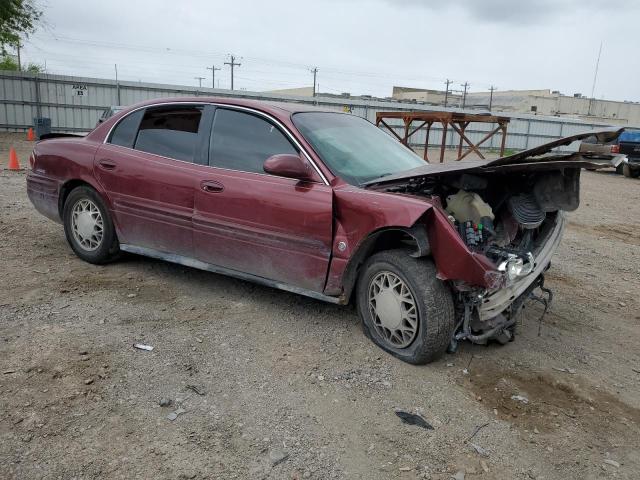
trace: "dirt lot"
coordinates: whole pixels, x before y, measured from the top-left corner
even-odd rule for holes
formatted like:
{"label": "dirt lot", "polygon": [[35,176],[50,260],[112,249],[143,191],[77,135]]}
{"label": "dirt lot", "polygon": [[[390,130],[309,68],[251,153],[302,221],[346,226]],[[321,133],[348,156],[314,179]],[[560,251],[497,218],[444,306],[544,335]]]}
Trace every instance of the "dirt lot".
{"label": "dirt lot", "polygon": [[[283,478],[442,479],[562,479],[639,478],[640,463],[640,181],[605,173],[584,172],[582,206],[570,216],[570,226],[547,278],[555,293],[555,301],[538,334],[540,309],[533,305],[524,311],[516,340],[504,347],[463,345],[457,353],[425,367],[409,366],[385,354],[364,338],[353,309],[335,306],[221,276],[134,256],[101,268],[79,261],[66,244],[62,228],[35,213],[25,194],[25,172],[0,171],[0,393],[0,478]],[[421,413],[434,429],[403,424],[393,411],[397,408]],[[5,166],[9,141],[18,145],[21,163],[26,163],[30,145],[7,135],[0,137],[0,158]],[[155,346],[152,352],[133,349],[135,341]],[[178,409],[184,411],[173,421],[167,416]],[[528,404],[511,398],[516,394],[528,398]]]}

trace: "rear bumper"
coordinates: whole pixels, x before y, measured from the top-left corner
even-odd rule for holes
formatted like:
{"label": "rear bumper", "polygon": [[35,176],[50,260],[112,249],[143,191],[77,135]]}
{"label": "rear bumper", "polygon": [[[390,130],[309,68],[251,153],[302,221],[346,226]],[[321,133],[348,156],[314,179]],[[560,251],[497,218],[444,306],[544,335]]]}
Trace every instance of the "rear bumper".
{"label": "rear bumper", "polygon": [[48,218],[57,222],[61,222],[58,206],[58,200],[60,188],[58,180],[33,172],[29,172],[26,179],[27,187],[27,193],[30,200],[36,210]]}
{"label": "rear bumper", "polygon": [[564,212],[559,212],[557,216],[555,225],[542,246],[534,253],[535,259],[535,265],[533,271],[525,277],[504,288],[488,293],[483,299],[481,304],[478,308],[479,319],[483,321],[491,319],[504,311],[523,293],[528,289],[531,285],[547,268],[550,263],[551,259],[561,240],[565,227],[566,220]]}

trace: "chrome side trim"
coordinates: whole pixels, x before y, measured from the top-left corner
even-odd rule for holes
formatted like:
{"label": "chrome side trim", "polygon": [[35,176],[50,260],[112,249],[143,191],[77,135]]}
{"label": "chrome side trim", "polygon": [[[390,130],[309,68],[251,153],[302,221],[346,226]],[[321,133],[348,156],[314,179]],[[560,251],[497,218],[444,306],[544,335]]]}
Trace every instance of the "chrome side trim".
{"label": "chrome side trim", "polygon": [[536,255],[536,263],[532,272],[526,276],[509,286],[491,293],[486,296],[482,303],[478,308],[479,319],[482,321],[490,319],[501,313],[528,288],[547,267],[561,240],[565,227],[566,220],[564,212],[560,211],[557,216],[556,224],[553,230],[549,235],[544,245]]}
{"label": "chrome side trim", "polygon": [[325,295],[321,293],[302,288],[235,270],[207,263],[188,257],[160,251],[144,247],[126,244],[120,244],[120,249],[123,251],[166,261],[197,269],[224,275],[282,290],[302,295],[330,303],[337,304],[346,304],[346,300],[342,297],[334,297]]}
{"label": "chrome side trim", "polygon": [[[131,114],[142,109],[151,108],[162,106],[181,105],[213,105],[217,107],[245,111],[262,117],[276,124],[279,128],[297,147],[321,178],[325,185],[330,185],[327,179],[308,153],[291,133],[287,127],[274,117],[259,110],[247,107],[228,104],[224,104],[211,102],[184,101],[176,101],[174,102],[165,102],[141,106],[130,111],[111,126],[104,139],[102,144],[109,144],[108,140],[116,126]],[[136,150],[131,148],[118,145],[119,147],[131,150]],[[164,158],[172,158],[156,155]],[[246,173],[253,173],[251,172],[243,172]]]}

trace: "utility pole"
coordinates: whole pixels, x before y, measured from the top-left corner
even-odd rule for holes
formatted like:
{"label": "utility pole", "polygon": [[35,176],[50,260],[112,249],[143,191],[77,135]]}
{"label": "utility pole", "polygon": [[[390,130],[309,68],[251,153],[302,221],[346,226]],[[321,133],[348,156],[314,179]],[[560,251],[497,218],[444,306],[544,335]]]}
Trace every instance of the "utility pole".
{"label": "utility pole", "polygon": [[114,64],[115,72],[116,87],[117,97],[117,105],[122,105],[121,101],[120,88],[119,82],[118,79],[118,75],[117,64]]}
{"label": "utility pole", "polygon": [[16,46],[17,53],[18,71],[21,71],[21,60],[20,49],[21,45],[19,39],[18,42]]}
{"label": "utility pole", "polygon": [[448,78],[445,83],[446,83],[445,97],[444,102],[444,107],[447,107],[448,102],[448,98],[449,92],[450,91],[449,86],[452,82]]}
{"label": "utility pole", "polygon": [[215,71],[218,71],[222,69],[215,67],[215,65],[212,65],[212,67],[208,67],[206,68],[212,71],[212,88],[215,88]]}
{"label": "utility pole", "polygon": [[199,88],[203,87],[202,86],[202,80],[203,80],[207,77],[194,77],[195,80],[196,78],[199,82]]}
{"label": "utility pole", "polygon": [[230,55],[231,62],[224,62],[225,65],[230,65],[231,71],[231,90],[235,89],[234,88],[234,66],[238,66],[242,65],[239,63],[235,63],[235,57],[234,55]]}
{"label": "utility pole", "polygon": [[462,104],[462,108],[465,108],[466,102],[467,91],[469,86],[470,86],[468,82],[466,80],[464,84],[461,85],[464,87],[463,94]]}
{"label": "utility pole", "polygon": [[492,85],[490,88],[490,92],[489,107],[489,111],[493,110],[492,109],[492,107],[493,93],[496,89],[497,88]]}
{"label": "utility pole", "polygon": [[316,85],[316,80],[318,69],[319,68],[315,67],[309,71],[314,74],[313,75],[313,97],[316,97],[317,92]]}

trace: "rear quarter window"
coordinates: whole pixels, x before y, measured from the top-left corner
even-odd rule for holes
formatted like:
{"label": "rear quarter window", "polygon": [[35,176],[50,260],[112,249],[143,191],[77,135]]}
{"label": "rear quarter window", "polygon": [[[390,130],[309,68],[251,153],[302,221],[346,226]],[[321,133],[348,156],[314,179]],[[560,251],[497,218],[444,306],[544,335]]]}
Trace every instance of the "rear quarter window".
{"label": "rear quarter window", "polygon": [[109,139],[109,143],[126,147],[133,148],[141,119],[145,112],[144,110],[139,110],[130,114],[120,121],[113,130]]}

